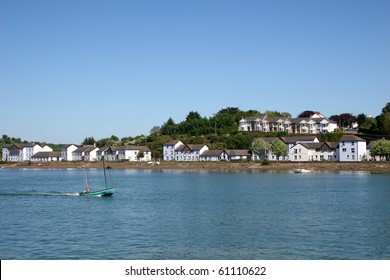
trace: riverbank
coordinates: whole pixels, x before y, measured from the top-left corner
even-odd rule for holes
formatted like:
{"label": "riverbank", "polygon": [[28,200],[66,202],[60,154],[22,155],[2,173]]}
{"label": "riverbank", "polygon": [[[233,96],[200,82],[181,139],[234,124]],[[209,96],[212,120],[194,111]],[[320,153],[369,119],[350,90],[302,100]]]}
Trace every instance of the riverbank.
{"label": "riverbank", "polygon": [[[107,168],[118,169],[140,169],[163,170],[209,170],[232,171],[286,171],[298,168],[298,163],[292,162],[272,162],[268,165],[263,165],[258,162],[148,162],[106,162]],[[306,162],[300,164],[300,168],[311,169],[314,171],[365,171],[375,173],[390,173],[390,162]],[[0,163],[5,168],[39,168],[56,169],[79,168],[85,167],[88,168],[103,168],[100,162],[64,162],[28,162],[6,163]]]}

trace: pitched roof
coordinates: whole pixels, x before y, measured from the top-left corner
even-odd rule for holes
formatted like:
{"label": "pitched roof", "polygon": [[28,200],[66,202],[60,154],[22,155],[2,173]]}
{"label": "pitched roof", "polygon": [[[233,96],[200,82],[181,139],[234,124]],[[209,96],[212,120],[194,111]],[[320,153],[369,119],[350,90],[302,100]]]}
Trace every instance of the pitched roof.
{"label": "pitched roof", "polygon": [[178,140],[171,140],[170,142],[163,144],[166,145],[175,145],[180,142],[182,141]]}
{"label": "pitched roof", "polygon": [[92,151],[97,148],[96,146],[92,145],[83,145],[85,146],[80,147],[73,152],[77,153],[88,152]]}
{"label": "pitched roof", "polygon": [[340,142],[345,142],[354,141],[361,142],[365,142],[365,140],[355,135],[351,135],[349,134],[347,135],[343,135],[340,140]]}
{"label": "pitched roof", "polygon": [[303,135],[299,136],[285,137],[280,137],[280,139],[286,143],[296,143],[300,141],[316,141],[314,140],[318,138],[314,135]]}
{"label": "pitched roof", "polygon": [[44,158],[59,157],[57,158],[61,157],[61,153],[59,152],[38,152],[31,157],[32,158]]}
{"label": "pitched roof", "polygon": [[225,150],[226,153],[230,156],[250,156],[249,150]]}
{"label": "pitched roof", "polygon": [[338,142],[324,142],[310,143],[298,142],[294,147],[297,145],[300,145],[307,148],[307,149],[316,150],[333,150],[337,148],[339,144]]}
{"label": "pitched roof", "polygon": [[279,137],[266,137],[262,138],[268,143],[271,144],[273,144],[271,143],[277,139],[279,139]]}
{"label": "pitched roof", "polygon": [[223,150],[207,150],[203,152],[201,156],[220,156],[223,152]]}

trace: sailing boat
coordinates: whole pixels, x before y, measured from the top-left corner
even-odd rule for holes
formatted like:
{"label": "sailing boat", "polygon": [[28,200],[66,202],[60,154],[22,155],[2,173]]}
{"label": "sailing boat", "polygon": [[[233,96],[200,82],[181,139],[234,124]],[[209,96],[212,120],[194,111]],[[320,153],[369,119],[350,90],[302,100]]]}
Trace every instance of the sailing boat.
{"label": "sailing boat", "polygon": [[299,165],[298,169],[294,169],[294,173],[311,173],[312,170],[301,168],[301,164],[299,161]]}
{"label": "sailing boat", "polygon": [[114,187],[108,188],[107,183],[106,170],[105,165],[104,156],[102,157],[103,161],[103,169],[104,175],[105,189],[100,190],[96,191],[91,191],[90,186],[89,186],[86,174],[86,171],[84,167],[84,175],[86,187],[86,191],[82,192],[79,193],[80,196],[94,196],[103,197],[112,196],[116,189],[116,187]]}

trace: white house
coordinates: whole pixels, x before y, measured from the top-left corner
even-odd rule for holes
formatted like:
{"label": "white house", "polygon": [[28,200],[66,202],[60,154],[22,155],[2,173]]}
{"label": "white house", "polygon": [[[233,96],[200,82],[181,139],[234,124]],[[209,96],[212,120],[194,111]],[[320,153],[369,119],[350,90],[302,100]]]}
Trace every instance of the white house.
{"label": "white house", "polygon": [[219,161],[228,160],[228,157],[225,151],[223,150],[205,150],[200,156],[200,161]]}
{"label": "white house", "polygon": [[104,147],[98,150],[97,155],[97,160],[101,160],[103,155],[106,161],[125,161],[123,160],[130,161],[151,161],[152,157],[150,148],[146,146],[131,146],[125,145],[127,146],[116,146]]}
{"label": "white house", "polygon": [[204,144],[184,144],[176,148],[175,153],[175,160],[178,161],[200,161],[200,156],[204,151],[209,150],[208,146]]}
{"label": "white house", "polygon": [[340,140],[339,147],[339,160],[342,161],[362,161],[367,159],[367,152],[366,141],[363,139],[354,135],[343,135]]}
{"label": "white house", "polygon": [[[317,137],[313,135],[299,135],[301,136],[283,137],[268,137],[262,138],[271,145],[274,140],[278,139],[280,140],[287,145],[289,152],[293,146],[300,142],[301,143],[319,143],[319,141]],[[270,149],[264,151],[263,158],[260,158],[260,156],[256,154],[252,153],[252,160],[258,160],[266,158],[267,159],[273,161],[277,160],[276,154],[275,156]],[[289,160],[290,158],[290,154],[285,157],[278,158],[281,160]]]}
{"label": "white house", "polygon": [[175,152],[177,148],[183,145],[184,145],[184,143],[178,140],[173,140],[169,142],[164,144],[163,147],[163,157],[164,161],[174,161],[175,159]]}
{"label": "white house", "polygon": [[149,147],[145,146],[121,146],[117,148],[118,158],[118,160],[140,161],[151,161],[152,159],[151,151]]}
{"label": "white house", "polygon": [[329,142],[307,143],[303,143],[299,142],[289,150],[289,157],[290,161],[338,161],[338,148],[339,142]]}
{"label": "white house", "polygon": [[329,120],[324,116],[317,112],[309,118],[296,118],[290,119],[287,117],[278,117],[270,118],[266,115],[244,118],[239,121],[239,131],[252,131],[267,132],[278,131],[296,134],[314,134],[319,133],[332,132],[338,128],[337,124]]}
{"label": "white house", "polygon": [[38,162],[56,161],[60,161],[62,160],[61,156],[61,152],[38,152],[31,157],[31,161]]}
{"label": "white house", "polygon": [[3,153],[2,160],[5,161],[30,161],[32,156],[37,153],[40,152],[44,151],[48,152],[52,152],[52,150],[49,146],[45,145],[46,146],[42,147],[40,145],[33,143],[29,143],[27,144],[15,144],[7,145],[3,147]]}
{"label": "white house", "polygon": [[68,144],[70,145],[65,145],[61,147],[61,156],[62,160],[67,161],[73,161],[73,153],[78,147],[72,144]]}
{"label": "white house", "polygon": [[228,160],[243,160],[250,159],[251,157],[251,153],[250,155],[249,150],[225,150],[226,153],[228,157]]}
{"label": "white house", "polygon": [[200,161],[222,161],[241,160],[245,160],[250,158],[251,156],[249,152],[249,150],[205,150],[200,156]]}
{"label": "white house", "polygon": [[76,161],[96,161],[97,159],[97,152],[99,149],[94,145],[85,145],[79,148],[78,148],[72,152],[73,160]]}

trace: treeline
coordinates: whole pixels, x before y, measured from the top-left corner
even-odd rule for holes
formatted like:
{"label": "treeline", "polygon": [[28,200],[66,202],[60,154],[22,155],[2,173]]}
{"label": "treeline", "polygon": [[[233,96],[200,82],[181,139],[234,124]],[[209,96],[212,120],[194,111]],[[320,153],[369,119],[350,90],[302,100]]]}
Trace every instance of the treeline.
{"label": "treeline", "polygon": [[[162,158],[162,154],[163,144],[175,139],[179,139],[185,143],[192,144],[207,144],[210,149],[250,149],[252,145],[253,140],[259,137],[274,137],[289,136],[284,132],[259,132],[255,133],[241,132],[238,129],[238,123],[243,118],[265,114],[269,117],[291,117],[291,114],[287,112],[270,111],[262,112],[254,110],[243,111],[236,107],[228,107],[220,110],[211,117],[203,117],[198,112],[194,111],[189,112],[185,119],[177,123],[171,117],[160,126],[156,126],[152,128],[148,136],[142,135],[134,137],[125,137],[120,139],[114,135],[109,138],[101,139],[97,141],[91,137],[86,138],[82,144],[95,144],[99,147],[118,145],[147,145],[153,150],[153,157]],[[382,114],[374,118],[361,114],[357,116],[346,113],[331,116],[330,119],[338,123],[341,128],[349,128],[353,123],[357,122],[362,133],[377,134],[390,134],[390,101],[382,110]],[[338,142],[344,132],[342,130],[334,132],[322,134],[318,136],[320,141]],[[306,110],[297,117],[308,117],[316,111]]]}
{"label": "treeline", "polygon": [[[194,111],[189,112],[185,119],[177,124],[171,117],[160,126],[156,126],[152,128],[148,136],[142,135],[120,138],[114,135],[110,137],[97,140],[92,137],[86,137],[81,145],[94,144],[98,147],[122,145],[148,145],[152,150],[154,158],[162,158],[162,154],[163,144],[175,139],[178,139],[188,144],[207,144],[210,149],[250,149],[255,138],[262,137],[274,137],[289,136],[284,132],[258,132],[254,133],[242,132],[238,131],[238,123],[243,118],[265,114],[269,117],[292,117],[288,112],[267,111],[263,112],[255,110],[243,111],[236,107],[228,107],[218,111],[217,113],[210,117],[202,117],[198,112]],[[318,136],[320,141],[338,142],[343,133],[343,130],[351,127],[353,123],[358,123],[358,128],[359,132],[367,134],[386,135],[390,135],[390,101],[382,110],[381,114],[375,117],[369,117],[362,113],[357,116],[351,114],[345,113],[338,115],[334,115],[329,118],[339,124],[342,130],[331,133],[322,134]],[[20,138],[11,138],[4,134],[0,142],[0,149],[3,145],[15,143],[27,143],[27,141],[21,141]],[[316,111],[306,110],[297,117],[308,117]],[[59,151],[61,146],[60,144],[48,144],[55,151]]]}
{"label": "treeline", "polygon": [[358,126],[358,132],[365,134],[386,135],[390,135],[390,102],[385,105],[382,109],[381,114],[375,117],[369,116],[363,113],[356,116],[348,113],[343,113],[339,115],[333,115],[328,118],[337,123],[340,128],[349,129],[355,122]]}
{"label": "treeline", "polygon": [[212,134],[218,135],[235,134],[238,129],[238,124],[241,119],[252,116],[259,116],[266,113],[270,117],[274,117],[291,116],[288,112],[282,113],[275,111],[267,111],[263,113],[256,110],[243,111],[236,107],[228,107],[221,110],[213,116],[208,118],[207,117],[203,117],[197,112],[191,111],[187,116],[185,120],[176,124],[174,120],[170,118],[162,125],[159,131],[160,135],[181,135],[186,134],[192,136],[196,136]]}

